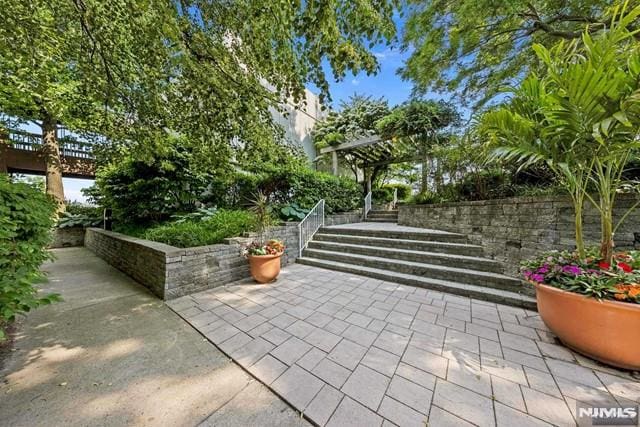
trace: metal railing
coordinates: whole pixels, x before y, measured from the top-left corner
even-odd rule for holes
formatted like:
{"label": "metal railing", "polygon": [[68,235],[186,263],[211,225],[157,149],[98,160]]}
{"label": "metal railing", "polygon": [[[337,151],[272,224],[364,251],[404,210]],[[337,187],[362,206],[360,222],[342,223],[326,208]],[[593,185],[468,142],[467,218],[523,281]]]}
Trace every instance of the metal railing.
{"label": "metal railing", "polygon": [[372,207],[372,193],[370,190],[366,196],[365,196],[364,200],[363,215],[363,219],[366,219],[368,214]]}
{"label": "metal railing", "polygon": [[[7,135],[10,146],[15,149],[19,150],[35,152],[40,151],[42,147],[42,135],[17,130],[8,130]],[[93,149],[92,144],[80,141],[70,137],[64,136],[58,140],[60,147],[60,153],[62,157],[69,157],[85,159],[94,159]]]}
{"label": "metal railing", "polygon": [[395,209],[397,208],[398,198],[398,187],[394,188],[393,199],[393,209]]}
{"label": "metal railing", "polygon": [[324,216],[325,200],[321,199],[309,212],[302,221],[298,224],[299,238],[299,256],[302,257],[302,254],[308,243],[319,229],[324,226],[325,214]]}

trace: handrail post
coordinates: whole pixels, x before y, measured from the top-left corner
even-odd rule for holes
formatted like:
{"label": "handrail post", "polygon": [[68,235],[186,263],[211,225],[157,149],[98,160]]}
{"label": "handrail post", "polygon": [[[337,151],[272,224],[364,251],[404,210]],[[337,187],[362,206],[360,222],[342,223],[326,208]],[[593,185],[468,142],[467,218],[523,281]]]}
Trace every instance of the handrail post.
{"label": "handrail post", "polygon": [[398,188],[396,187],[394,188],[393,199],[393,209],[395,209],[397,208],[398,196]]}
{"label": "handrail post", "polygon": [[368,213],[371,209],[372,199],[372,193],[370,190],[365,197],[364,199],[363,216],[363,220],[366,220]]}
{"label": "handrail post", "polygon": [[324,214],[325,202],[322,198],[307,214],[298,225],[299,239],[299,257],[302,257],[303,251],[313,236],[325,223],[325,216]]}

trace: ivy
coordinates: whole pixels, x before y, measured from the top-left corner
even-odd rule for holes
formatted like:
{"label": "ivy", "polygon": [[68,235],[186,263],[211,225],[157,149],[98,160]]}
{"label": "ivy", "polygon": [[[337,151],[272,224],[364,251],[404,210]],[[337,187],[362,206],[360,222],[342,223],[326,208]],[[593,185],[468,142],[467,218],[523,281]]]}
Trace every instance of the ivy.
{"label": "ivy", "polygon": [[[59,300],[59,295],[53,294],[44,296],[39,294],[35,284],[43,280],[43,276],[39,269],[40,265],[51,257],[46,249],[51,237],[50,231],[54,224],[54,215],[55,205],[43,192],[27,184],[11,182],[6,175],[0,175],[0,325],[14,320],[17,315],[46,304]],[[0,327],[0,339],[5,337]]]}

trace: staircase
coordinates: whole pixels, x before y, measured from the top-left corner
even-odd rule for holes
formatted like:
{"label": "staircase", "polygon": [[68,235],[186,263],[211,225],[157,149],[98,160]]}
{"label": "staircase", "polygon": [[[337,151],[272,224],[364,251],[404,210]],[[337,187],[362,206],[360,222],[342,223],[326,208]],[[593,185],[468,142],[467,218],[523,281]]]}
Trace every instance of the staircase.
{"label": "staircase", "polygon": [[[496,261],[483,257],[483,247],[469,243],[465,235],[440,231],[398,226],[394,225],[361,223],[346,226],[324,227],[318,231],[303,252],[303,256],[298,259],[299,263],[337,271],[357,274],[387,281],[425,288],[535,310],[536,306],[534,288],[524,285],[521,280],[503,274],[502,266]],[[371,210],[366,222],[391,222],[391,214],[373,214]]]}
{"label": "staircase", "polygon": [[370,222],[397,223],[398,219],[398,210],[370,210],[367,214],[365,221]]}

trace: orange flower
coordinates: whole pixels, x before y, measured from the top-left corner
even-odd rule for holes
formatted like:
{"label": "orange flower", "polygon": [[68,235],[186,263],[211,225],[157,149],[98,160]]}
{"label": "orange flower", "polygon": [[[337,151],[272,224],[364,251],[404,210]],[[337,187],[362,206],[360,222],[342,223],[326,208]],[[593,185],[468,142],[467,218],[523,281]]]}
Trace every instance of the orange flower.
{"label": "orange flower", "polygon": [[618,300],[623,300],[627,299],[627,298],[626,294],[622,293],[616,293],[615,295],[614,293],[614,298]]}
{"label": "orange flower", "polygon": [[616,291],[620,292],[624,293],[623,292],[627,291],[627,285],[623,284],[618,284],[613,287],[617,290]]}
{"label": "orange flower", "polygon": [[629,288],[628,295],[631,297],[636,297],[640,296],[640,286],[636,285],[634,285],[630,290]]}

